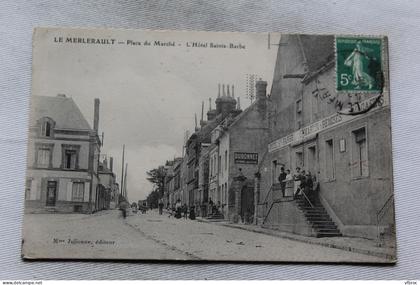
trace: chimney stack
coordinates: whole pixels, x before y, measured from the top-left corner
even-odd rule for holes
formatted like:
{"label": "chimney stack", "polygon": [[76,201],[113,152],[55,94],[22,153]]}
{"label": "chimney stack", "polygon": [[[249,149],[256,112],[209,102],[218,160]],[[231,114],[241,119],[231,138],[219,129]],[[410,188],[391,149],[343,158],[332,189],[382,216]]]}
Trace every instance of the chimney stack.
{"label": "chimney stack", "polygon": [[[213,109],[212,111],[211,106],[211,98],[209,98],[209,111],[207,113],[207,121],[211,121],[216,117],[217,113],[217,111]],[[219,92],[220,90],[220,83],[219,85]]]}
{"label": "chimney stack", "polygon": [[97,98],[95,98],[94,101],[94,117],[93,128],[97,135],[98,132],[99,124],[99,112],[100,100]]}
{"label": "chimney stack", "polygon": [[264,117],[265,117],[267,102],[267,95],[266,93],[267,83],[266,81],[262,81],[261,78],[256,82],[256,98],[258,106],[258,109]]}
{"label": "chimney stack", "polygon": [[256,83],[256,96],[257,100],[260,99],[266,99],[266,91],[267,83],[266,81],[262,81],[261,77]]}

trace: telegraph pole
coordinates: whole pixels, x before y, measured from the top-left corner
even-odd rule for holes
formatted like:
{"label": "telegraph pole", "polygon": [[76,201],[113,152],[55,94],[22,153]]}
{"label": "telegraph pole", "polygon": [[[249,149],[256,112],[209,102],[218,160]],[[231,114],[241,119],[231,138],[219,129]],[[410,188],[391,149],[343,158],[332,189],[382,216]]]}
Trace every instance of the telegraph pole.
{"label": "telegraph pole", "polygon": [[125,144],[123,144],[122,160],[122,164],[121,181],[120,187],[121,195],[125,196],[123,195],[124,177],[124,162],[125,156],[124,158],[125,152]]}

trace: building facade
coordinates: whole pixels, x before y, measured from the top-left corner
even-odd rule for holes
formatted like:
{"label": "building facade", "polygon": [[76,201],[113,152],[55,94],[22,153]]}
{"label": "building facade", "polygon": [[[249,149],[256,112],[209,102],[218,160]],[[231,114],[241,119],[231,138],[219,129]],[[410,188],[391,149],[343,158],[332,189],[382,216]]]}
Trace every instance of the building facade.
{"label": "building facade", "polygon": [[94,115],[93,130],[89,125],[73,100],[63,95],[58,95],[57,97],[33,96],[32,101],[28,147],[28,163],[26,187],[25,191],[26,205],[25,210],[29,212],[77,212],[90,213],[98,210],[97,200],[99,187],[98,167],[101,143],[98,135],[99,119],[99,99],[94,100]]}
{"label": "building facade", "polygon": [[[266,91],[267,83],[260,80],[256,85],[257,95],[256,100],[253,104],[243,111],[240,110],[226,117],[212,132],[212,146],[210,154],[211,160],[211,166],[209,184],[214,184],[211,188],[211,197],[218,205],[220,201],[220,209],[225,218],[234,221],[251,222],[254,214],[254,176],[258,169],[258,163],[266,149],[268,138],[267,107],[267,96]],[[238,176],[243,178],[240,189],[237,188],[233,183]]]}
{"label": "building facade", "polygon": [[99,165],[98,171],[102,193],[97,194],[101,197],[101,199],[97,199],[99,204],[98,209],[115,209],[118,205],[119,190],[119,186],[116,180],[116,176],[113,170],[113,157],[110,157],[109,164],[106,157]]}
{"label": "building facade", "polygon": [[[355,236],[371,238],[377,236],[378,222],[378,213],[392,198],[392,173],[389,92],[386,88],[380,93],[337,93],[336,88],[334,44],[334,36],[285,35],[281,37],[271,92],[269,117],[270,139],[265,158],[259,166],[258,195],[256,219],[258,223],[298,233],[306,232],[300,226],[305,227],[305,219],[296,209],[292,201],[279,201],[275,194],[280,168],[290,169],[293,174],[297,167],[310,172],[320,184],[319,198],[323,206],[342,234],[348,236]],[[393,227],[393,201],[384,218],[382,230],[386,231]],[[386,60],[387,56],[383,55],[382,64],[387,64]],[[384,74],[386,83],[388,74]]]}

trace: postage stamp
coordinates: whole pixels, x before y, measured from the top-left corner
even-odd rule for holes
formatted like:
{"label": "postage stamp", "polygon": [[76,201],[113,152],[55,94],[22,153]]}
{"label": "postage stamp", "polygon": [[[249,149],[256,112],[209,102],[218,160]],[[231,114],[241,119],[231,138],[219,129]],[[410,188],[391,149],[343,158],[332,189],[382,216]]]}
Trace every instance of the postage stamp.
{"label": "postage stamp", "polygon": [[352,37],[336,37],[336,85],[337,91],[356,92],[381,92],[383,84],[382,51],[382,39],[380,38]]}

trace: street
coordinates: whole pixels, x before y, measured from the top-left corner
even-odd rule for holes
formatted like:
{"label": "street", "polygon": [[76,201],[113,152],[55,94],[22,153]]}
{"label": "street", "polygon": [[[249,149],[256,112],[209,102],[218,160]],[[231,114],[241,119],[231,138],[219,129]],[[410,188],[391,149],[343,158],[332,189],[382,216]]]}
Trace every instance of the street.
{"label": "street", "polygon": [[[128,217],[124,220],[118,210],[112,210],[99,212],[93,215],[71,214],[29,214],[25,216],[24,224],[36,224],[36,227],[24,226],[25,245],[24,250],[25,257],[32,258],[75,258],[122,259],[195,260],[254,261],[318,261],[338,262],[342,261],[363,262],[381,262],[382,258],[327,247],[299,242],[240,229],[227,227],[211,223],[173,218],[166,215],[160,215],[155,211],[150,211],[146,214],[136,214]],[[30,229],[30,236],[26,231]]]}

